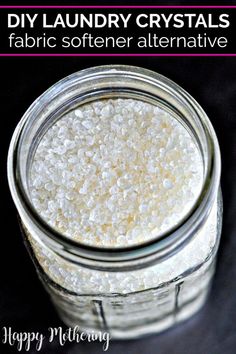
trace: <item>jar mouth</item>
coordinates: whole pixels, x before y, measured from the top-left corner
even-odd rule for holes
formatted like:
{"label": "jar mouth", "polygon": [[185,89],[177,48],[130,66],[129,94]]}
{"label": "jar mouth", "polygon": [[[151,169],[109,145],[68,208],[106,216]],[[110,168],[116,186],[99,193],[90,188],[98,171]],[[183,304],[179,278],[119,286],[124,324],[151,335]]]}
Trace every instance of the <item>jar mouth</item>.
{"label": "jar mouth", "polygon": [[[214,130],[206,114],[199,105],[191,96],[175,83],[161,75],[143,68],[123,65],[111,65],[94,67],[77,72],[59,81],[42,94],[28,109],[16,128],[11,141],[8,157],[8,179],[11,193],[19,213],[27,229],[37,227],[38,240],[45,243],[59,254],[76,262],[81,262],[94,267],[94,260],[98,267],[119,262],[120,266],[125,266],[126,262],[139,265],[141,259],[152,260],[162,259],[177,251],[180,247],[190,240],[206,219],[211,209],[212,204],[216,197],[219,185],[221,167],[219,146]],[[32,142],[39,139],[39,129],[42,133],[49,119],[53,122],[64,114],[65,98],[67,103],[67,110],[81,102],[88,102],[96,97],[102,97],[109,93],[112,97],[127,94],[135,97],[136,91],[148,100],[160,101],[160,106],[163,101],[178,112],[185,121],[186,125],[190,125],[204,158],[204,173],[202,187],[200,194],[189,213],[176,225],[163,234],[139,244],[122,247],[96,247],[73,240],[54,229],[38,214],[31,201],[27,189],[27,179],[26,174],[29,169],[29,153]],[[37,131],[37,136],[32,135]]]}

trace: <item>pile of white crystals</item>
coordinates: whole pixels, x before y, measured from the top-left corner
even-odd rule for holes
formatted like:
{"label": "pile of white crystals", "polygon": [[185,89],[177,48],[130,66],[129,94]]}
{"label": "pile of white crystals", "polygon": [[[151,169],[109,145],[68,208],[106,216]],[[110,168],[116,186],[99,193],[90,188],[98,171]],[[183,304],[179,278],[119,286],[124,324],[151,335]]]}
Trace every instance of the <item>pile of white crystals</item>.
{"label": "pile of white crystals", "polygon": [[66,114],[50,127],[41,140],[34,155],[30,176],[30,186],[32,203],[42,218],[58,231],[79,242],[100,247],[118,247],[139,244],[151,239],[173,227],[187,215],[200,193],[203,181],[203,164],[200,152],[188,130],[175,118],[169,113],[161,108],[139,100],[125,99],[103,99],[82,105]]}
{"label": "pile of white crystals", "polygon": [[[209,257],[216,244],[217,230],[217,204],[215,203],[211,212],[207,220],[204,225],[191,241],[177,253],[160,263],[139,270],[115,272],[103,271],[98,271],[74,264],[60,257],[47,248],[36,242],[32,236],[28,234],[28,237],[34,249],[37,258],[40,264],[46,273],[55,283],[72,292],[81,294],[102,294],[107,293],[124,294],[133,293],[157,287],[166,283],[168,288],[170,285],[169,296],[175,291],[173,286],[168,283],[174,279],[177,279],[188,270],[197,267],[205,262]],[[193,278],[189,277],[190,285],[185,281],[185,286],[182,291],[188,299],[197,294],[201,288],[205,287],[209,280],[208,277],[204,282],[202,278],[210,262],[206,262],[206,264],[197,271],[193,272]],[[167,301],[166,307],[170,306]]]}

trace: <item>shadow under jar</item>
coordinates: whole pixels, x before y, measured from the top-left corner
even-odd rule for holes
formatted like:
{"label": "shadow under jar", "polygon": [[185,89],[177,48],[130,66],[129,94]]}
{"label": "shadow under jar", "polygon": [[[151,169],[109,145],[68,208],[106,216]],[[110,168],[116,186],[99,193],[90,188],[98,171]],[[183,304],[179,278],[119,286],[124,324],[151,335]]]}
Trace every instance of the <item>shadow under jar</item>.
{"label": "shadow under jar", "polygon": [[[10,189],[21,220],[25,241],[40,278],[49,294],[62,320],[71,327],[77,325],[83,330],[109,331],[113,338],[130,338],[161,331],[183,320],[187,319],[199,310],[205,302],[214,272],[216,256],[221,232],[222,208],[222,201],[220,189],[220,153],[216,136],[210,122],[205,113],[195,100],[180,87],[165,77],[142,68],[115,65],[89,68],[66,77],[47,90],[31,105],[16,128],[10,146],[8,160],[8,174]],[[108,230],[105,222],[100,222],[100,235],[91,235],[83,240],[83,235],[79,238],[60,231],[58,220],[53,225],[39,210],[34,199],[38,192],[32,192],[32,169],[37,152],[45,137],[60,120],[70,116],[72,112],[77,112],[73,119],[81,123],[85,110],[97,102],[107,102],[115,105],[117,101],[125,105],[141,106],[155,112],[157,121],[159,116],[169,117],[188,134],[200,158],[199,173],[202,177],[198,193],[192,196],[192,204],[179,219],[174,217],[175,206],[181,193],[176,190],[176,198],[163,213],[170,213],[166,228],[156,228],[150,233],[151,218],[147,224],[147,232],[140,230],[138,223],[142,221],[142,215],[135,211],[135,217],[129,214],[129,220],[136,221],[136,241],[133,230],[129,230],[130,237],[126,239],[123,222],[123,234],[119,237],[116,228],[110,238],[104,232],[104,244],[93,241],[103,239],[102,230]],[[163,159],[157,160],[152,181],[165,175],[165,145],[161,151]],[[138,127],[129,117],[129,108],[117,122],[119,134],[122,127],[122,118],[131,120],[127,139]],[[131,179],[126,196],[127,211],[132,202],[129,200],[130,190],[136,182]],[[92,230],[97,221],[94,216],[82,221],[90,223],[86,230]],[[82,201],[89,192],[83,187],[75,191]],[[166,192],[176,186],[167,178],[163,182]],[[108,177],[112,167],[108,164],[108,175],[96,170],[96,178]],[[160,223],[161,205],[155,209],[152,213]],[[162,122],[159,138],[169,130],[168,125]],[[165,194],[158,187],[154,198],[159,198],[158,191],[163,194],[164,206],[169,194]],[[39,196],[47,207],[52,200],[46,195]],[[70,197],[62,196],[61,204],[69,205]],[[139,205],[140,213],[150,209],[145,205]],[[145,128],[146,116],[140,117],[141,126]],[[106,119],[115,112],[105,112],[102,118]],[[117,209],[111,209],[111,214],[116,218]],[[120,242],[113,245],[111,240],[119,238]],[[151,128],[152,140],[157,138]],[[148,183],[148,175],[144,174],[144,180]],[[104,142],[98,140],[99,149]],[[175,169],[175,159],[170,163]],[[60,177],[56,184],[60,189]],[[177,171],[172,177],[177,180]],[[90,132],[91,127],[84,125]],[[117,151],[110,151],[111,156]],[[139,237],[142,232],[145,237]],[[172,145],[173,151],[177,149]]]}

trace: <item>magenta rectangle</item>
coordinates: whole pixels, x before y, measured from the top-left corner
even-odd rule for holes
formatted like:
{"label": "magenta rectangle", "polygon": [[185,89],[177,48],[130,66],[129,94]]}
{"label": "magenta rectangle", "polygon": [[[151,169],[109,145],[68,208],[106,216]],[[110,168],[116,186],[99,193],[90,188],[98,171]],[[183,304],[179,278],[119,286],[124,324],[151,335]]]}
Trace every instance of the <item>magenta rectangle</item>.
{"label": "magenta rectangle", "polygon": [[191,57],[207,57],[205,56],[214,57],[222,57],[220,56],[232,57],[236,56],[236,53],[197,53],[196,54],[192,53],[191,54],[187,53],[159,53],[161,54],[153,53],[127,53],[129,54],[123,53],[97,53],[99,54],[91,53],[80,53],[82,54],[76,53],[18,53],[20,54],[14,53],[0,53],[0,57],[4,57],[8,56],[13,57],[19,56],[34,57],[38,56],[43,57],[53,56],[56,57],[60,56],[71,57],[95,57],[93,56],[100,57],[98,56],[103,57],[105,56],[110,57],[138,57],[136,56],[145,57],[184,57],[182,56]]}
{"label": "magenta rectangle", "polygon": [[[235,9],[236,5],[145,5],[79,5],[0,5],[0,9],[91,9],[157,9]],[[137,56],[144,57],[184,57],[182,56],[191,57],[217,57],[215,56],[221,57],[223,56],[228,57],[232,57],[236,56],[236,53],[194,53],[189,54],[187,53],[146,53],[119,53],[115,54],[109,53],[87,53],[36,53],[0,53],[0,57],[7,57],[5,56],[14,57],[18,56],[23,57],[37,57],[35,56],[44,57],[50,57],[48,56],[57,57],[61,56],[70,57],[91,57],[95,56],[100,57],[133,57]]]}
{"label": "magenta rectangle", "polygon": [[39,9],[43,8],[48,9],[52,8],[53,9],[81,9],[85,8],[104,9],[114,8],[114,9],[118,8],[129,9],[127,8],[134,9],[140,9],[144,8],[149,9],[147,8],[160,9],[172,9],[170,8],[177,9],[191,9],[191,8],[195,9],[199,8],[200,9],[208,9],[212,8],[227,9],[236,8],[236,5],[145,5],[109,5],[24,5],[11,5],[0,5],[0,9],[25,9],[23,8]]}

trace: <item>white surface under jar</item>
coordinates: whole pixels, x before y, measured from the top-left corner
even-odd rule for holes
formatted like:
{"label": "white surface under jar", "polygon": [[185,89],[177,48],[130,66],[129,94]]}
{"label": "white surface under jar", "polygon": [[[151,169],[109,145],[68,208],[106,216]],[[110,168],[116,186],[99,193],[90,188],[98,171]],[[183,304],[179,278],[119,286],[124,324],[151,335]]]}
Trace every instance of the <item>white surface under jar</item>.
{"label": "white surface under jar", "polygon": [[[214,272],[216,256],[221,232],[222,208],[222,200],[220,190],[220,154],[217,139],[213,129],[205,113],[193,98],[177,85],[159,74],[140,68],[128,66],[102,66],[83,70],[65,78],[50,88],[33,103],[17,126],[10,145],[8,161],[8,175],[11,192],[21,219],[27,245],[40,277],[63,321],[70,326],[78,325],[81,329],[109,331],[113,338],[132,338],[148,333],[159,332],[189,317],[199,310],[205,302]],[[166,111],[188,130],[201,155],[203,175],[201,190],[190,210],[176,223],[162,233],[158,233],[141,243],[118,247],[102,247],[77,241],[59,232],[43,219],[36,210],[32,202],[30,187],[30,172],[35,153],[42,138],[53,125],[70,111],[89,103],[106,99],[132,99],[148,103]]]}

